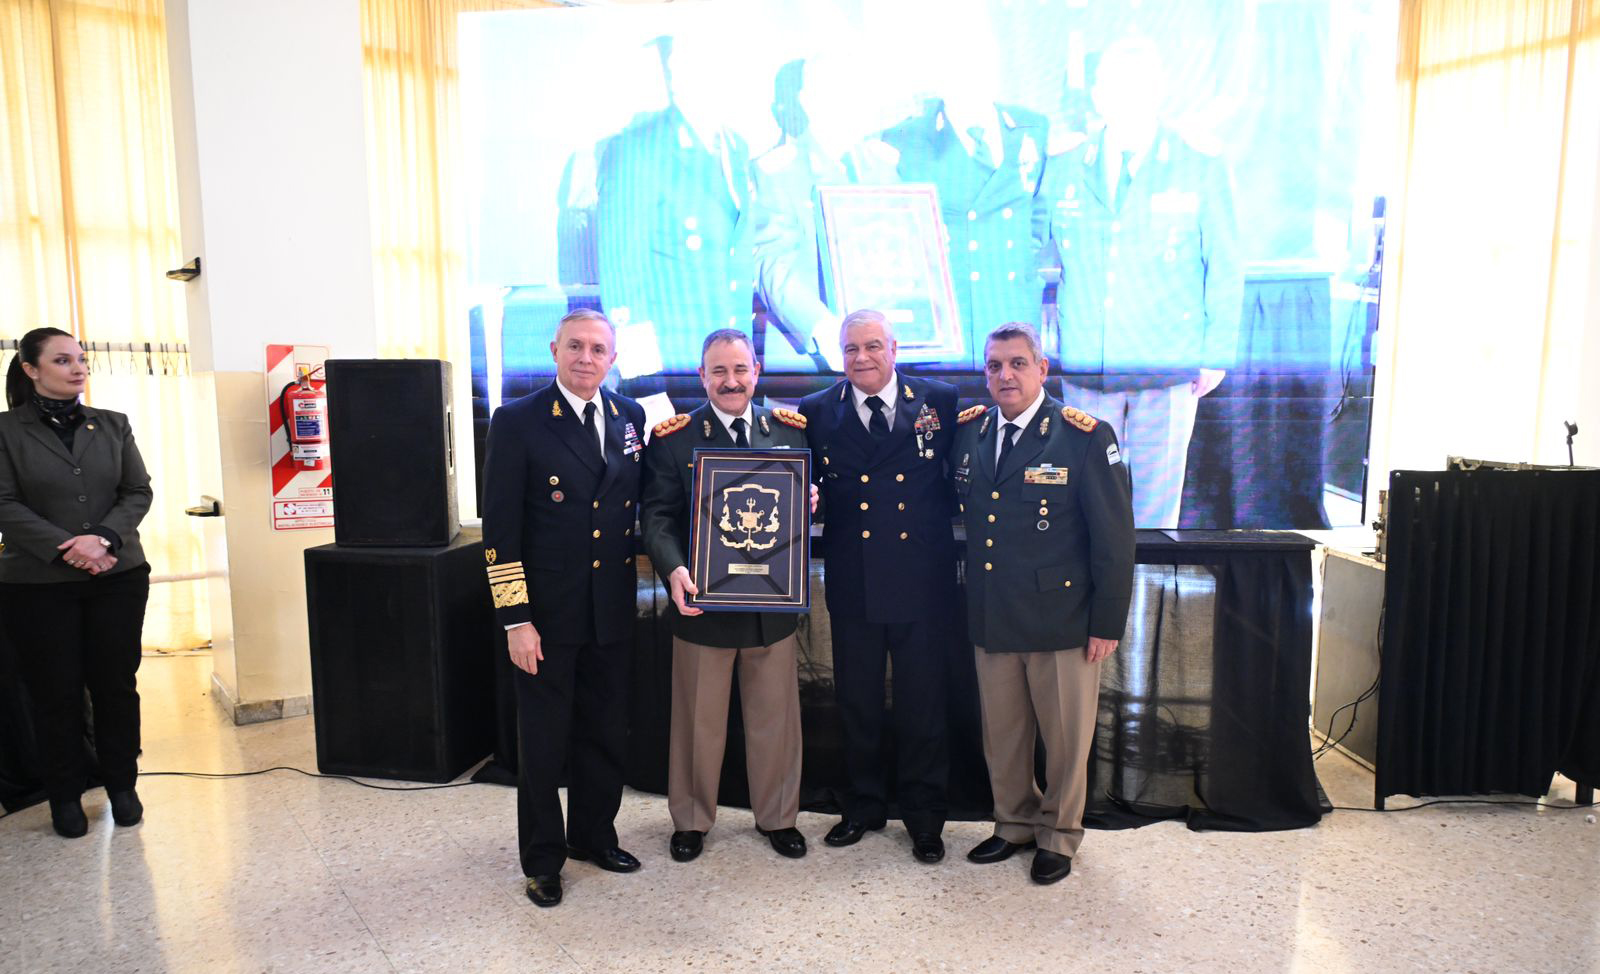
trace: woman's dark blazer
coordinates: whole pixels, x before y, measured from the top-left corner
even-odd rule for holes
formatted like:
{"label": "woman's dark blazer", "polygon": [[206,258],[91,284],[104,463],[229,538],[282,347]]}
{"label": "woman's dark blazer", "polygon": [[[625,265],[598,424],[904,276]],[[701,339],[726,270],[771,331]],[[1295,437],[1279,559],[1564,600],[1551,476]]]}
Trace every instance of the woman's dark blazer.
{"label": "woman's dark blazer", "polygon": [[149,477],[124,414],[83,406],[84,421],[77,427],[70,451],[30,403],[0,413],[0,543],[0,582],[37,583],[87,580],[87,572],[65,565],[57,546],[74,536],[107,527],[121,539],[112,575],[146,564],[136,527],[150,508],[152,496]]}

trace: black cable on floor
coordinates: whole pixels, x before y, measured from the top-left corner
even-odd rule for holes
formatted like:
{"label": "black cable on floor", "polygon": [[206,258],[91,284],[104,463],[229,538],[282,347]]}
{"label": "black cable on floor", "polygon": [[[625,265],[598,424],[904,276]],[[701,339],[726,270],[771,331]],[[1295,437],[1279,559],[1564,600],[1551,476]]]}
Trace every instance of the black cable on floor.
{"label": "black cable on floor", "polygon": [[319,773],[288,766],[275,766],[253,771],[226,773],[211,773],[180,771],[152,771],[140,772],[139,777],[174,776],[202,779],[221,779],[238,778],[261,775],[276,771],[289,771],[306,777],[347,781],[360,786],[376,790],[393,791],[416,791],[450,789],[480,784],[474,780],[430,785],[396,786],[373,784],[351,776]]}
{"label": "black cable on floor", "polygon": [[1379,813],[1404,812],[1436,805],[1455,804],[1474,804],[1500,806],[1529,806],[1557,810],[1569,810],[1593,808],[1600,806],[1600,802],[1593,802],[1586,804],[1556,805],[1538,801],[1502,801],[1491,799],[1435,799],[1411,806],[1381,809],[1343,806],[1331,806],[1333,810]]}

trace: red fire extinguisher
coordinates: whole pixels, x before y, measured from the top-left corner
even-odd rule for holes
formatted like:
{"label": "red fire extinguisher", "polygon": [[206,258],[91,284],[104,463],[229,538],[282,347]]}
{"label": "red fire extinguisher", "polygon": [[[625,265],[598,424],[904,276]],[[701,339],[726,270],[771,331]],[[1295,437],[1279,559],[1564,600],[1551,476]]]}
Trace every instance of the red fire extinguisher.
{"label": "red fire extinguisher", "polygon": [[297,366],[297,379],[285,386],[279,397],[279,410],[294,462],[308,469],[315,469],[328,454],[327,413],[326,393],[321,389],[313,387],[311,380],[313,371],[304,366]]}

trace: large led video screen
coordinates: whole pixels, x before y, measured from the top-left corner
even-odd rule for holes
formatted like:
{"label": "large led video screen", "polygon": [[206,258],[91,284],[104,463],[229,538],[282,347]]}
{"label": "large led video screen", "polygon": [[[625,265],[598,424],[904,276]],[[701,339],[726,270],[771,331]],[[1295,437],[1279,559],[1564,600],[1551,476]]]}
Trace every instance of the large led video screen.
{"label": "large led video screen", "polygon": [[703,336],[726,326],[748,333],[762,369],[757,395],[784,404],[840,381],[839,320],[853,309],[877,307],[893,322],[900,369],[956,382],[966,403],[984,402],[984,335],[1007,321],[1034,324],[1049,364],[1048,393],[1114,424],[1133,479],[1140,528],[1311,528],[1360,522],[1393,112],[1394,0],[706,0],[699,2],[466,14],[459,23],[462,148],[475,407],[481,433],[493,408],[550,382],[554,325],[570,308],[601,308],[618,328],[618,360],[607,381],[660,416],[693,408],[704,396],[696,374]]}

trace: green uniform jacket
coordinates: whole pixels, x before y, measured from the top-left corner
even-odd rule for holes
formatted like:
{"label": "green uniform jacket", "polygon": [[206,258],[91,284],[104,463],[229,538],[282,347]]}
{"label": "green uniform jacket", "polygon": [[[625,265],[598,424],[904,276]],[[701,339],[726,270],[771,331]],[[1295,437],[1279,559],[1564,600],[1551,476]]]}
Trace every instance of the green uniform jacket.
{"label": "green uniform jacket", "polygon": [[959,426],[955,442],[955,482],[967,533],[966,577],[970,639],[989,652],[1049,652],[1084,647],[1089,636],[1120,640],[1129,610],[1135,557],[1135,539],[1129,479],[1112,428],[1048,396],[1028,427],[1020,431],[998,477],[994,467],[1002,416],[997,407]]}
{"label": "green uniform jacket", "polygon": [[[734,441],[708,402],[691,412],[688,424],[675,432],[653,435],[645,451],[645,483],[641,505],[641,529],[644,546],[659,576],[665,582],[676,568],[686,565],[690,539],[689,520],[693,473],[693,451],[698,448],[732,449]],[[670,611],[672,634],[688,642],[711,647],[740,648],[771,645],[796,632],[798,613],[709,612],[693,617],[682,616],[673,605]],[[782,423],[766,407],[752,405],[754,427],[749,433],[750,446],[757,449],[806,448],[805,431]]]}

